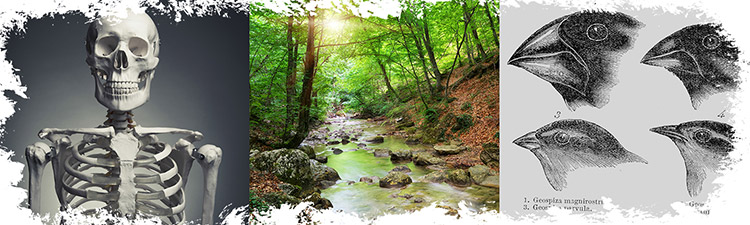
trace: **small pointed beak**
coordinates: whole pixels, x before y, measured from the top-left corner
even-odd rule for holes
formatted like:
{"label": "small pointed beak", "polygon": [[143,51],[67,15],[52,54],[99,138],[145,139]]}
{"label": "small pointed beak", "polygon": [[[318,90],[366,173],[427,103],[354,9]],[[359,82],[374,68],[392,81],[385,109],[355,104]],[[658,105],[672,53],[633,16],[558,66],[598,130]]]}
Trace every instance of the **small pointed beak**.
{"label": "small pointed beak", "polygon": [[537,132],[536,131],[532,131],[514,140],[513,143],[529,150],[533,150],[537,149],[541,147],[541,145],[536,137]]}
{"label": "small pointed beak", "polygon": [[675,36],[669,36],[658,43],[647,52],[642,59],[641,62],[643,64],[660,67],[672,70],[677,70],[694,74],[700,74],[700,70],[694,58],[679,46]]}
{"label": "small pointed beak", "polygon": [[664,126],[656,127],[650,129],[650,131],[669,137],[675,139],[685,139],[683,135],[679,132],[677,125],[668,125]]}

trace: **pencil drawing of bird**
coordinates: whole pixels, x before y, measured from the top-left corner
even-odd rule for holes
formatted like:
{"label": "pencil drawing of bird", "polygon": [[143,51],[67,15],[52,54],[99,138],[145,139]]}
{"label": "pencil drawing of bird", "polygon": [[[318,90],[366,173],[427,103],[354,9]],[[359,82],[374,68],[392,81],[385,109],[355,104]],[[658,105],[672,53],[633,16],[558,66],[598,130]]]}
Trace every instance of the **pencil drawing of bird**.
{"label": "pencil drawing of bird", "polygon": [[547,179],[554,190],[560,191],[567,186],[566,178],[568,173],[580,168],[591,167],[614,167],[623,163],[642,163],[647,164],[646,160],[635,154],[626,150],[613,135],[597,124],[579,119],[567,119],[553,122],[517,138],[513,143],[529,150],[538,158]]}
{"label": "pencil drawing of bird", "polygon": [[630,49],[636,35],[636,31],[643,25],[638,21],[625,14],[617,12],[593,11],[582,11],[565,16],[552,21],[540,28],[524,41],[510,58],[508,64],[524,69],[550,83],[562,97],[570,110],[575,110],[582,105],[588,105],[600,108],[607,104],[609,100],[609,89],[615,85],[617,81],[615,77],[621,55]]}
{"label": "pencil drawing of bird", "polygon": [[712,121],[691,121],[675,125],[670,125],[657,127],[650,129],[653,132],[669,137],[675,144],[679,150],[685,163],[686,171],[686,182],[688,194],[692,197],[697,196],[701,191],[706,175],[707,170],[715,172],[720,168],[721,161],[727,158],[729,152],[733,151],[734,147],[733,142],[734,130],[732,126],[724,123]]}

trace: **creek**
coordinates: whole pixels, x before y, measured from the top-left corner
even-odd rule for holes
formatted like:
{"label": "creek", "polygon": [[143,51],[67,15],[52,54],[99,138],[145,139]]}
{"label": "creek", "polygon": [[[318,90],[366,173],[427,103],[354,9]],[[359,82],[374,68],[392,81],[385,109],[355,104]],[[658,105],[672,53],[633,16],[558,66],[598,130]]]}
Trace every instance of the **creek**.
{"label": "creek", "polygon": [[[464,201],[469,209],[474,211],[498,209],[499,194],[498,189],[476,185],[465,187],[457,187],[444,183],[419,182],[419,178],[431,172],[431,170],[421,166],[415,166],[413,162],[403,163],[393,163],[389,157],[375,157],[372,152],[376,149],[407,149],[412,150],[432,148],[428,145],[407,145],[404,138],[393,135],[385,135],[388,130],[388,126],[362,119],[351,119],[344,117],[328,118],[327,124],[322,125],[316,132],[322,131],[331,133],[342,132],[358,140],[349,143],[329,145],[324,143],[313,145],[317,156],[328,156],[328,161],[326,165],[336,170],[341,178],[336,184],[328,188],[321,190],[321,196],[330,200],[335,210],[357,214],[370,218],[385,214],[403,213],[409,211],[417,210],[436,202],[440,205],[446,205],[458,210],[458,202]],[[384,177],[391,169],[400,165],[406,165],[412,171],[408,174],[414,182],[403,188],[380,188],[377,181],[371,184],[359,181],[361,177]],[[371,143],[366,141],[376,136],[384,136],[384,143]],[[343,150],[340,154],[334,154],[334,148]],[[364,148],[360,143],[367,144]]]}

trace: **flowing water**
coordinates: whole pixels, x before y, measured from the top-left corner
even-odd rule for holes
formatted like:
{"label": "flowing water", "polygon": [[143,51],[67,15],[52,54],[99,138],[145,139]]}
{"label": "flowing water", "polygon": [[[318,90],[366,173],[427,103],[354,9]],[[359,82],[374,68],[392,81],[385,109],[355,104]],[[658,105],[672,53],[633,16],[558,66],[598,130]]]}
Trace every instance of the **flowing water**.
{"label": "flowing water", "polygon": [[[424,149],[430,146],[418,145],[407,145],[402,137],[382,135],[387,129],[378,123],[365,120],[337,117],[328,119],[331,124],[324,125],[321,129],[327,129],[332,132],[342,130],[350,136],[359,139],[347,144],[328,145],[324,144],[315,145],[316,154],[328,156],[328,161],[326,165],[336,170],[341,178],[336,185],[322,190],[322,197],[329,199],[333,205],[334,209],[346,212],[353,212],[368,217],[372,217],[389,213],[401,213],[422,208],[436,202],[456,208],[460,201],[465,201],[471,210],[480,210],[484,209],[497,210],[499,197],[498,189],[474,185],[463,188],[455,187],[445,183],[416,182],[419,178],[431,172],[430,170],[420,166],[415,166],[412,162],[395,164],[387,157],[374,157],[372,149]],[[406,165],[412,170],[408,174],[414,182],[405,188],[379,188],[377,181],[371,184],[358,181],[362,177],[383,177],[397,165]],[[384,138],[384,143],[375,144],[364,141],[381,134]],[[342,149],[342,153],[337,155],[333,153],[333,148]],[[366,143],[367,147],[358,147],[357,143]],[[420,203],[415,203],[415,199],[424,200]],[[408,199],[404,197],[398,197],[411,195]]]}

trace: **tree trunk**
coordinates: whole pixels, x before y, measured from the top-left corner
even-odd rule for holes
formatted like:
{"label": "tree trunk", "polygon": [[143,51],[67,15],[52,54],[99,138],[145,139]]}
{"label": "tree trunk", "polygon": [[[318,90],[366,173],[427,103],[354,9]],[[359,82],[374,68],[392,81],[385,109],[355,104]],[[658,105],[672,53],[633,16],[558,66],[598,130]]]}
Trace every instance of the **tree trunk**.
{"label": "tree trunk", "polygon": [[493,34],[493,40],[495,43],[497,48],[499,49],[499,37],[495,28],[495,27],[492,14],[490,11],[490,7],[489,6],[490,2],[489,1],[485,3],[485,11],[487,16],[489,20],[491,30]]}
{"label": "tree trunk", "polygon": [[454,70],[456,63],[460,56],[460,51],[463,44],[466,39],[467,33],[467,28],[465,25],[463,33],[463,37],[460,42],[461,43],[458,43],[455,57],[449,73],[447,74],[445,92],[445,96],[448,97],[450,93],[451,86],[450,84],[450,80],[452,73]]}
{"label": "tree trunk", "polygon": [[318,92],[316,89],[312,94],[313,103],[314,107],[318,107]]}
{"label": "tree trunk", "polygon": [[[436,88],[438,94],[442,89],[442,75],[437,65],[433,49],[431,43],[428,25],[427,22],[427,17],[426,13],[425,13],[423,21],[424,37],[425,48],[428,54],[430,62],[432,67],[433,73],[436,79]],[[423,10],[426,11],[426,9]]]}
{"label": "tree trunk", "polygon": [[377,59],[376,59],[379,66],[381,70],[384,80],[389,92],[400,102],[401,102],[401,100],[398,95],[398,94],[393,88],[388,77],[385,65],[381,60]]}
{"label": "tree trunk", "polygon": [[468,11],[467,6],[468,3],[465,0],[463,5],[462,3],[462,7],[464,15],[465,20],[468,26],[470,26],[472,35],[474,37],[476,46],[479,53],[482,58],[486,58],[486,53],[483,48],[474,24],[472,20],[473,15],[476,9],[476,7],[473,8],[471,12]]}
{"label": "tree trunk", "polygon": [[423,68],[424,75],[428,85],[430,92],[431,95],[434,96],[435,92],[430,80],[430,77],[428,73],[428,69],[424,55],[424,51],[422,47],[421,38],[417,37],[412,27],[412,25],[407,23],[408,28],[409,27],[411,34],[414,39],[417,50],[417,54],[419,58]]}
{"label": "tree trunk", "polygon": [[287,68],[286,89],[286,119],[284,132],[287,136],[289,129],[293,127],[294,111],[294,104],[293,100],[296,95],[296,84],[297,80],[296,75],[296,69],[297,43],[293,39],[293,24],[294,20],[293,16],[289,16],[288,20],[287,29],[287,48],[288,54],[287,58],[288,62]]}
{"label": "tree trunk", "polygon": [[304,63],[304,75],[302,92],[300,98],[300,106],[297,130],[296,134],[287,142],[286,147],[291,148],[297,148],[307,135],[309,131],[311,99],[315,67],[316,63],[314,42],[315,36],[315,17],[308,13],[308,28],[306,44],[306,49]]}
{"label": "tree trunk", "polygon": [[[474,64],[473,50],[471,46],[471,40],[467,37],[469,36],[464,36],[463,39],[464,42],[467,43],[466,49],[466,53],[468,62],[468,64]],[[465,23],[465,27],[467,27],[469,25]]]}

